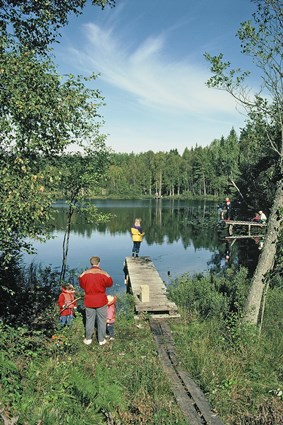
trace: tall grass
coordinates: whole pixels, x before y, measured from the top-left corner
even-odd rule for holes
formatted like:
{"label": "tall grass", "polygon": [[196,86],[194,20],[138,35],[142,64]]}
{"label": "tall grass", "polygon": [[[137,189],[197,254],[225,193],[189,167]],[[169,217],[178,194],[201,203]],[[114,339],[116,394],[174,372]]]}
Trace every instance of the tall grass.
{"label": "tall grass", "polygon": [[171,298],[183,307],[181,320],[174,321],[171,325],[179,356],[182,360],[183,365],[199,384],[207,395],[212,405],[224,420],[225,424],[235,425],[244,424],[267,424],[278,425],[283,423],[283,408],[282,404],[283,378],[282,362],[283,358],[283,309],[283,291],[278,288],[269,289],[263,327],[261,333],[253,326],[245,324],[241,321],[241,316],[246,286],[244,270],[239,273],[220,277],[217,284],[208,285],[209,276],[186,278],[174,283],[169,290]]}

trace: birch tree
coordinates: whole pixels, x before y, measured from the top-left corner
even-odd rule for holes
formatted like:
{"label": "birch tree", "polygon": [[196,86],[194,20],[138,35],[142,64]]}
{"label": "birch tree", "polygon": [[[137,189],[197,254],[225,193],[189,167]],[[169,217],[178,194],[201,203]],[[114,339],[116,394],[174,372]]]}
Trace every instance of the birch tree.
{"label": "birch tree", "polygon": [[[229,61],[225,62],[222,54],[215,56],[206,53],[205,57],[211,64],[212,76],[207,83],[208,87],[212,87],[227,91],[245,108],[250,119],[265,121],[265,139],[277,155],[280,172],[274,196],[274,202],[270,211],[265,242],[252,280],[245,311],[245,320],[256,325],[259,321],[264,291],[267,284],[268,273],[272,270],[276,253],[276,248],[281,229],[283,203],[282,166],[283,150],[282,146],[283,132],[283,72],[282,68],[283,10],[281,0],[254,0],[257,10],[253,13],[252,19],[241,23],[237,35],[241,43],[241,50],[244,55],[248,55],[259,70],[261,75],[261,84],[257,92],[252,95],[246,84],[250,72],[232,68]],[[270,128],[276,130],[270,132]]]}

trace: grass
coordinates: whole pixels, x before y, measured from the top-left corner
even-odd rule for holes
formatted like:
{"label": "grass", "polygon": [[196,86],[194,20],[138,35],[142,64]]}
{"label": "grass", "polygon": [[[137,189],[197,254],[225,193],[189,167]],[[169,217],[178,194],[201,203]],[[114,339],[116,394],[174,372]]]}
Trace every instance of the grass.
{"label": "grass", "polygon": [[227,425],[266,424],[278,425],[283,423],[283,340],[282,336],[283,326],[283,313],[282,309],[283,297],[282,290],[270,288],[264,324],[261,334],[253,327],[242,323],[236,315],[228,318],[215,317],[203,319],[196,313],[192,314],[189,310],[182,310],[181,319],[170,323],[176,345],[178,358],[181,359],[183,367],[188,371],[206,394],[212,406]]}
{"label": "grass", "polygon": [[[121,425],[153,425],[157,424],[172,425],[186,424],[173,396],[170,385],[161,365],[146,317],[140,317],[138,321],[133,317],[133,299],[126,295],[119,298],[115,340],[102,347],[95,343],[86,347],[82,342],[84,335],[82,318],[79,314],[70,327],[59,330],[50,338],[40,331],[32,332],[25,327],[15,328],[0,324],[1,353],[0,358],[1,375],[0,398],[0,410],[3,419],[17,418],[16,425],[54,425],[78,423],[84,425],[102,424]],[[245,287],[244,277],[237,273],[235,279],[229,276],[229,285],[221,279],[214,282],[206,278],[186,279],[171,287],[170,296],[179,306],[181,317],[170,322],[179,362],[192,376],[207,396],[213,409],[218,412],[225,425],[278,425],[283,423],[283,335],[283,293],[281,288],[269,289],[264,322],[261,333],[253,327],[241,324],[239,312],[228,313],[233,297],[233,308],[239,298],[243,298]],[[200,300],[207,293],[206,301],[201,305]],[[215,289],[215,295],[209,286],[208,281]],[[209,293],[203,290],[209,287]]]}
{"label": "grass", "polygon": [[[75,423],[91,425],[104,423],[125,425],[130,424],[186,424],[173,397],[169,382],[163,372],[150,331],[147,320],[143,318],[137,323],[132,314],[126,314],[122,311],[117,322],[115,340],[102,347],[95,343],[87,347],[82,343],[84,332],[82,318],[78,315],[70,328],[65,328],[52,339],[43,339],[38,356],[35,349],[33,360],[26,353],[28,334],[23,349],[18,346],[24,334],[18,335],[16,330],[8,328],[2,329],[2,348],[10,340],[6,358],[10,359],[2,376],[7,380],[1,388],[1,398],[6,417],[18,417],[17,424],[39,425],[37,424],[71,424]],[[33,337],[29,337],[32,346]],[[9,378],[12,372],[14,378]]]}

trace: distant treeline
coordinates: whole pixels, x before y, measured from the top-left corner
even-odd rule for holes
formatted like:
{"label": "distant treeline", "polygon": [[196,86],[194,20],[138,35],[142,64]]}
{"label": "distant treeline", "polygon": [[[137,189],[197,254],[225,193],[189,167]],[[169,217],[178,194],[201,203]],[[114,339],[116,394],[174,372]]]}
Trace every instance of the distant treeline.
{"label": "distant treeline", "polygon": [[196,146],[190,149],[186,148],[181,155],[175,148],[167,152],[156,152],[150,151],[138,154],[114,153],[110,157],[110,163],[100,184],[99,192],[103,195],[110,196],[158,196],[203,197],[209,196],[218,197],[236,192],[239,197],[243,192],[247,203],[264,205],[272,200],[268,198],[268,188],[272,186],[276,173],[276,163],[274,155],[266,144],[262,149],[261,134],[255,134],[255,128],[248,124],[239,137],[233,128],[227,138],[216,139],[207,147]]}

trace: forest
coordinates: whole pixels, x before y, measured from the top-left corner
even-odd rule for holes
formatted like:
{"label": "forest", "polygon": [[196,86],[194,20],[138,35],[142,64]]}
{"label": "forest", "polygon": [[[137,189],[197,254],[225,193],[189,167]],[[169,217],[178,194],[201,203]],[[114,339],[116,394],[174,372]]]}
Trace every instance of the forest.
{"label": "forest", "polygon": [[[76,212],[99,224],[108,219],[88,201],[96,197],[155,197],[210,198],[222,200],[227,195],[242,207],[241,215],[261,208],[268,216],[266,236],[254,275],[249,279],[244,269],[203,276],[184,276],[172,284],[169,294],[181,310],[181,320],[172,325],[178,353],[183,364],[206,393],[211,404],[227,424],[281,424],[283,420],[282,397],[283,386],[282,375],[282,281],[283,253],[282,228],[283,195],[282,180],[283,127],[282,46],[283,33],[282,4],[280,0],[253,0],[257,8],[251,19],[241,23],[237,33],[242,51],[261,72],[261,84],[256,92],[249,89],[247,78],[250,72],[231,67],[221,53],[217,56],[203,53],[210,67],[211,77],[206,83],[209,88],[225,90],[245,108],[247,120],[239,135],[232,128],[228,136],[222,136],[205,147],[196,146],[179,152],[172,146],[171,152],[113,153],[107,146],[107,137],[101,131],[103,120],[99,111],[105,100],[100,91],[89,87],[89,82],[95,83],[97,76],[59,75],[49,47],[59,38],[61,28],[67,24],[70,14],[79,15],[87,2],[81,0],[66,1],[5,0],[1,3],[0,30],[0,118],[1,138],[0,151],[1,203],[0,226],[1,387],[0,416],[5,424],[59,424],[76,422],[83,424],[185,424],[170,390],[170,384],[163,377],[146,319],[137,328],[133,314],[133,300],[128,295],[120,301],[117,345],[104,352],[81,346],[79,340],[83,330],[81,316],[77,317],[72,332],[57,327],[56,295],[62,283],[75,278],[66,269],[71,222]],[[32,240],[46,241],[49,237],[53,203],[60,198],[66,201],[67,226],[63,245],[64,256],[60,273],[51,269],[26,268],[21,259],[22,251],[33,252]],[[115,0],[92,0],[93,7],[115,7]]]}
{"label": "forest", "polygon": [[[136,197],[142,196],[155,197],[161,196],[191,198],[199,197],[203,198],[210,197],[221,199],[226,195],[232,195],[241,198],[241,194],[245,194],[243,202],[256,208],[270,208],[274,194],[274,186],[278,178],[279,171],[276,156],[269,145],[260,140],[254,141],[254,136],[259,130],[250,121],[238,136],[233,128],[227,138],[223,136],[219,140],[214,140],[206,147],[187,148],[180,154],[175,148],[167,152],[159,152],[155,153],[151,151],[139,154],[111,153],[109,159],[110,163],[104,175],[97,195]],[[279,131],[277,136],[279,144],[280,138]]]}

